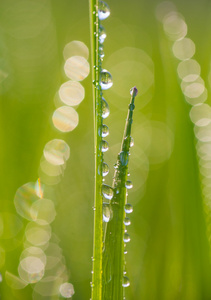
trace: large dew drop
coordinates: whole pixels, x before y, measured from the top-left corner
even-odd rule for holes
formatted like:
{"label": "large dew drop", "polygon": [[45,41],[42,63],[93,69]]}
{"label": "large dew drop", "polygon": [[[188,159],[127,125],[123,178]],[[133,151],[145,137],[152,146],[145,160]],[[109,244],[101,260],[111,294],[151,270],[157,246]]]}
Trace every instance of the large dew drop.
{"label": "large dew drop", "polygon": [[100,149],[102,152],[106,152],[109,148],[108,142],[104,140],[101,141]]}
{"label": "large dew drop", "polygon": [[109,107],[107,102],[102,96],[102,118],[104,119],[108,117],[110,113]]}
{"label": "large dew drop", "polygon": [[119,159],[120,159],[122,165],[125,166],[128,164],[129,153],[124,151],[121,151],[119,155]]}
{"label": "large dew drop", "polygon": [[106,165],[105,161],[102,166],[102,176],[104,176],[108,175],[109,171],[109,167],[107,163]]}
{"label": "large dew drop", "polygon": [[111,200],[113,197],[113,189],[108,185],[103,184],[102,187],[102,193],[105,198],[109,200]]}
{"label": "large dew drop", "polygon": [[109,129],[107,125],[103,124],[102,127],[101,132],[101,136],[104,137],[108,136],[109,134]]}
{"label": "large dew drop", "polygon": [[112,217],[112,211],[110,205],[107,203],[103,203],[103,222],[107,222],[105,223],[109,222]]}
{"label": "large dew drop", "polygon": [[122,285],[123,287],[127,287],[130,286],[130,282],[128,277],[124,276],[122,281]]}
{"label": "large dew drop", "polygon": [[125,212],[128,213],[128,214],[133,212],[133,206],[130,204],[126,204],[124,208]]}
{"label": "large dew drop", "polygon": [[105,90],[109,89],[113,84],[112,76],[111,76],[110,72],[109,72],[105,69],[104,68],[101,72],[100,77],[100,84],[102,89]]}
{"label": "large dew drop", "polygon": [[103,1],[99,1],[98,12],[99,19],[102,20],[106,19],[110,14],[110,9],[107,3]]}
{"label": "large dew drop", "polygon": [[125,184],[125,187],[128,189],[132,189],[133,186],[132,181],[128,180],[127,180]]}

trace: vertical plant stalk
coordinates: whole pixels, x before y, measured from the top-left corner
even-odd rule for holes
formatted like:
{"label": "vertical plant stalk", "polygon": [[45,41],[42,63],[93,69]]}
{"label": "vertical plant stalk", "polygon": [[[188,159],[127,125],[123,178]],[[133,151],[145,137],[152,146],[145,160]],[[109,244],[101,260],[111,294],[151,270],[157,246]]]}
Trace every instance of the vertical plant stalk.
{"label": "vertical plant stalk", "polygon": [[124,241],[125,227],[124,222],[125,214],[125,207],[127,199],[127,193],[126,184],[128,171],[129,153],[131,138],[131,128],[133,120],[133,111],[135,107],[134,102],[138,91],[135,86],[131,91],[131,102],[129,106],[123,138],[120,152],[118,155],[116,167],[113,182],[113,187],[114,195],[110,204],[110,208],[113,215],[111,220],[107,223],[105,235],[103,255],[103,299],[108,300],[119,300],[123,299],[123,293],[124,285],[127,286],[123,281],[123,274],[125,265],[124,254]]}
{"label": "vertical plant stalk", "polygon": [[102,217],[102,205],[103,201],[101,187],[102,189],[102,170],[103,156],[101,150],[102,136],[98,133],[102,125],[102,93],[99,81],[100,79],[100,71],[101,67],[99,64],[99,41],[98,37],[99,29],[98,6],[98,0],[89,0],[90,10],[90,14],[91,42],[91,48],[92,70],[93,89],[94,111],[94,137],[95,159],[95,183],[94,206],[94,230],[93,247],[92,270],[92,285],[91,283],[92,291],[92,300],[102,300],[102,242],[103,238]]}

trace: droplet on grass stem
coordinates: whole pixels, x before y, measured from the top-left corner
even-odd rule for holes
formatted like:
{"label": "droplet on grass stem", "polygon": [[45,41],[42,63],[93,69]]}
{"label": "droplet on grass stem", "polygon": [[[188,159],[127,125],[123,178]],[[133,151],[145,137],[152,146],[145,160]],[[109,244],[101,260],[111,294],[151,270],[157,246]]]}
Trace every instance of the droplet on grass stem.
{"label": "droplet on grass stem", "polygon": [[111,200],[113,197],[113,189],[108,185],[103,184],[102,187],[102,193],[105,198],[109,200]]}
{"label": "droplet on grass stem", "polygon": [[102,96],[102,118],[104,119],[108,117],[110,113],[109,107],[107,102]]}
{"label": "droplet on grass stem", "polygon": [[133,206],[132,205],[128,203],[128,204],[125,205],[124,209],[127,214],[128,212],[128,214],[133,212]]}
{"label": "droplet on grass stem", "polygon": [[99,1],[98,12],[99,19],[102,20],[106,19],[110,14],[110,9],[107,3],[103,1]]}
{"label": "droplet on grass stem", "polygon": [[102,89],[105,90],[109,89],[113,84],[113,81],[112,76],[109,71],[108,71],[105,69],[104,68],[101,72],[100,77],[100,84]]}

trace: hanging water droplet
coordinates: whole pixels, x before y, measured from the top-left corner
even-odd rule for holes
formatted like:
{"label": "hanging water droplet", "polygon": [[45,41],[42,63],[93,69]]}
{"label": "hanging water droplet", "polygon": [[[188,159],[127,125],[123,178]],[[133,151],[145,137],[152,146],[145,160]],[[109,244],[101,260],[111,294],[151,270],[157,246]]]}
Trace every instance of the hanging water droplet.
{"label": "hanging water droplet", "polygon": [[130,138],[130,147],[133,147],[134,145],[134,140],[131,136]]}
{"label": "hanging water droplet", "polygon": [[130,286],[130,282],[128,277],[124,276],[123,275],[122,286],[124,287],[126,287]]}
{"label": "hanging water droplet", "polygon": [[127,180],[125,184],[125,187],[128,189],[132,189],[133,186],[132,181],[128,180]]}
{"label": "hanging water droplet", "polygon": [[118,187],[116,190],[116,194],[119,194],[120,190]]}
{"label": "hanging water droplet", "polygon": [[103,49],[100,49],[99,47],[99,57],[102,59],[105,55]]}
{"label": "hanging water droplet", "polygon": [[108,136],[109,134],[109,129],[107,125],[103,124],[101,128],[101,136],[104,137]]}
{"label": "hanging water droplet", "polygon": [[128,214],[133,212],[133,206],[130,204],[126,204],[124,208],[125,212],[128,213]]}
{"label": "hanging water droplet", "polygon": [[98,9],[99,19],[102,20],[106,19],[110,14],[110,9],[107,3],[103,1],[99,1]]}
{"label": "hanging water droplet", "polygon": [[109,168],[108,163],[107,165],[104,161],[102,167],[102,176],[106,176],[109,172]]}
{"label": "hanging water droplet", "polygon": [[121,151],[119,155],[119,159],[120,159],[122,165],[125,166],[128,164],[129,153],[124,151]]}
{"label": "hanging water droplet", "polygon": [[108,185],[103,184],[102,187],[102,191],[103,195],[106,199],[111,200],[113,197],[113,189]]}
{"label": "hanging water droplet", "polygon": [[102,89],[105,90],[109,89],[113,84],[112,76],[111,76],[110,72],[109,72],[105,69],[103,69],[100,74],[100,84]]}
{"label": "hanging water droplet", "polygon": [[108,222],[111,220],[112,216],[112,210],[109,204],[107,203],[103,203],[103,221],[107,223]]}
{"label": "hanging water droplet", "polygon": [[114,165],[114,169],[117,169],[118,167],[116,163]]}
{"label": "hanging water droplet", "polygon": [[131,221],[130,218],[126,217],[125,217],[124,221],[124,225],[127,226],[131,225]]}
{"label": "hanging water droplet", "polygon": [[102,152],[106,152],[109,148],[108,142],[104,140],[101,141],[100,149]]}
{"label": "hanging water droplet", "polygon": [[127,254],[129,252],[126,250],[124,250],[124,254]]}
{"label": "hanging water droplet", "polygon": [[102,96],[102,118],[104,119],[108,117],[110,113],[109,107],[107,102]]}
{"label": "hanging water droplet", "polygon": [[105,28],[102,26],[100,26],[99,29],[99,40],[100,44],[104,44],[103,43],[107,35],[106,34]]}
{"label": "hanging water droplet", "polygon": [[130,176],[130,173],[128,171],[127,176]]}
{"label": "hanging water droplet", "polygon": [[128,233],[124,233],[123,237],[123,241],[126,243],[130,242],[130,235]]}

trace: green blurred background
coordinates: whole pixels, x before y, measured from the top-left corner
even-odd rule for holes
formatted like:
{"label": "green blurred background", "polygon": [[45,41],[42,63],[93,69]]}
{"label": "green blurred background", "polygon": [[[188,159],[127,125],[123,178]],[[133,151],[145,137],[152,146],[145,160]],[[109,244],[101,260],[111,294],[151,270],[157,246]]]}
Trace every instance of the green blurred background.
{"label": "green blurred background", "polygon": [[[110,107],[110,115],[105,121],[111,131],[107,139],[110,149],[105,155],[105,161],[110,165],[110,174],[105,178],[107,184],[112,184],[113,168],[120,146],[130,96],[129,91],[135,84],[139,91],[132,130],[135,144],[131,151],[129,170],[134,187],[129,193],[128,200],[134,207],[129,231],[132,241],[127,245],[126,268],[131,283],[126,292],[126,299],[131,300],[139,299],[148,300],[200,300],[211,299],[211,272],[209,238],[209,210],[204,213],[200,176],[195,146],[196,142],[189,114],[191,106],[185,101],[177,74],[178,62],[171,52],[172,43],[166,36],[160,22],[156,19],[155,11],[160,0],[108,1],[111,11],[110,17],[103,22],[107,35],[104,45],[105,57],[102,65],[112,73],[114,84],[104,95]],[[64,139],[70,147],[70,156],[63,175],[56,183],[44,186],[44,194],[55,203],[57,216],[51,225],[52,233],[51,242],[59,246],[62,253],[59,264],[65,265],[68,281],[74,285],[75,292],[73,299],[77,300],[90,299],[90,292],[93,220],[93,193],[94,175],[93,132],[93,109],[91,75],[81,82],[85,89],[85,100],[76,108],[79,115],[79,124],[76,129],[69,133],[61,133],[54,128],[51,117],[55,109],[55,95],[63,82],[68,80],[63,71],[64,64],[63,51],[66,44],[74,40],[83,41],[90,49],[89,14],[89,1],[53,0],[0,0],[0,141],[1,190],[0,215],[0,267],[2,278],[0,285],[0,299],[5,300],[21,299],[61,299],[56,295],[45,295],[34,292],[36,283],[21,288],[18,279],[6,280],[6,272],[18,276],[18,267],[23,249],[27,247],[25,232],[28,221],[17,214],[14,204],[14,199],[17,189],[28,182],[35,182],[39,176],[39,166],[45,144],[52,139]],[[188,27],[188,37],[192,39],[196,46],[195,58],[201,66],[201,75],[209,92],[211,87],[209,82],[211,43],[210,29],[211,23],[211,2],[203,0],[198,1],[173,1],[179,11],[184,17]],[[49,276],[59,276],[58,270],[52,268]]]}

